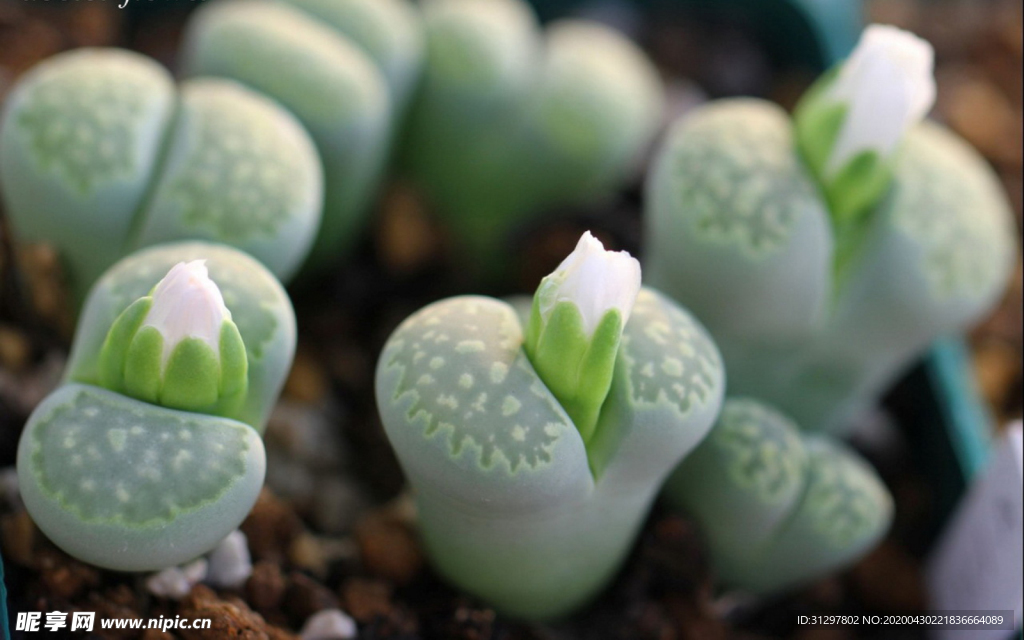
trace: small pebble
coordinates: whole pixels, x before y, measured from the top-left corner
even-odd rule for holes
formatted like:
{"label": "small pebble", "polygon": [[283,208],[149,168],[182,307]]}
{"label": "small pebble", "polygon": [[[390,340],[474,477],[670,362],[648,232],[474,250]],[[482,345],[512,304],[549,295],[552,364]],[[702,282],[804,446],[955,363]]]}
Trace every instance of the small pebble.
{"label": "small pebble", "polygon": [[202,581],[207,576],[208,566],[207,560],[201,558],[187,565],[179,567],[170,567],[152,575],[145,582],[147,590],[152,594],[159,597],[179,600],[187,596],[195,585]]}
{"label": "small pebble", "polygon": [[222,640],[227,638],[281,640],[294,640],[296,636],[267,622],[262,616],[252,611],[241,599],[228,597],[223,599],[206,586],[198,584],[183,602],[178,612],[181,617],[190,620],[207,619],[212,621],[211,629],[201,630],[182,630],[178,632],[184,640]]}
{"label": "small pebble", "polygon": [[238,530],[234,530],[208,555],[209,567],[206,581],[217,588],[237,589],[243,585],[252,573],[253,567],[245,534]]}
{"label": "small pebble", "polygon": [[356,623],[353,619],[339,609],[328,609],[316,613],[307,620],[300,633],[300,637],[304,640],[348,640],[356,637],[357,633]]}

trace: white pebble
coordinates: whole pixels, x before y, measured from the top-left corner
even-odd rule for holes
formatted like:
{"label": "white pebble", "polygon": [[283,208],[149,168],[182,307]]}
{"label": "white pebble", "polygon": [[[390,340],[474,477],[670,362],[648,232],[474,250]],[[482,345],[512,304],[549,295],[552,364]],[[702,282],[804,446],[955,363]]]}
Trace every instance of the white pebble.
{"label": "white pebble", "polygon": [[207,561],[201,558],[187,565],[179,567],[170,567],[152,575],[146,579],[146,588],[152,594],[159,597],[179,600],[188,595],[194,585],[203,580],[207,574]]}
{"label": "white pebble", "polygon": [[245,535],[238,529],[227,535],[209,555],[209,570],[207,578],[207,582],[215,587],[233,589],[241,587],[252,573],[252,563]]}
{"label": "white pebble", "polygon": [[357,637],[357,627],[353,619],[339,609],[327,609],[312,615],[305,623],[300,633],[301,640],[347,640]]}

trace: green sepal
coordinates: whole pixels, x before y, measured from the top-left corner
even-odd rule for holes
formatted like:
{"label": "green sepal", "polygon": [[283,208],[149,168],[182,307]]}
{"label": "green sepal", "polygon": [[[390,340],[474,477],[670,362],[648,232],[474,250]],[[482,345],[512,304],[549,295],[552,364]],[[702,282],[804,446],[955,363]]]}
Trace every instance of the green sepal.
{"label": "green sepal", "polygon": [[826,196],[835,223],[839,229],[846,225],[862,223],[868,218],[871,211],[885,194],[893,179],[893,167],[891,162],[885,162],[880,155],[872,151],[863,151],[852,158],[826,185]]}
{"label": "green sepal", "polygon": [[875,208],[885,195],[893,181],[895,163],[873,151],[862,151],[849,160],[836,172],[829,172],[827,168],[835,146],[848,114],[847,104],[827,98],[826,94],[835,82],[839,67],[835,67],[809,89],[794,111],[794,130],[799,154],[815,179],[827,203],[833,224],[836,252],[833,267],[835,283],[841,283],[856,257]]}
{"label": "green sepal", "polygon": [[217,354],[202,340],[192,337],[184,339],[175,346],[168,360],[160,393],[159,404],[165,407],[190,411],[199,411],[213,407],[218,401],[221,373]]}
{"label": "green sepal", "polygon": [[837,66],[824,75],[808,89],[795,108],[793,115],[796,144],[799,152],[812,174],[820,184],[824,183],[824,169],[846,117],[847,109],[845,104],[825,100],[824,95],[833,84],[838,73]]}
{"label": "green sepal", "polygon": [[244,400],[248,390],[248,360],[245,345],[237,326],[234,322],[224,322],[221,329],[220,338],[220,373],[219,390],[221,398],[217,413],[221,415],[231,415],[241,404]]}
{"label": "green sepal", "polygon": [[248,390],[248,355],[241,335],[235,323],[227,320],[221,325],[218,353],[198,338],[188,338],[179,343],[172,352],[165,368],[161,367],[164,341],[160,331],[150,326],[140,328],[152,306],[152,296],[146,296],[133,303],[116,319],[107,335],[99,356],[99,375],[101,385],[110,390],[141,400],[170,408],[231,417],[244,401]]}
{"label": "green sepal", "polygon": [[827,167],[848,114],[848,104],[826,97],[827,90],[835,83],[838,67],[824,76],[803,97],[794,111],[794,124],[799,153],[818,183],[828,203],[833,220],[839,229],[866,217],[884,195],[893,178],[893,163],[886,161],[874,152],[867,151],[857,154],[836,172],[828,172]]}
{"label": "green sepal", "polygon": [[158,330],[150,326],[145,326],[138,330],[129,344],[125,359],[123,392],[134,398],[155,404],[159,403],[161,380],[160,372],[163,347],[163,337]]}
{"label": "green sepal", "polygon": [[121,392],[124,388],[126,358],[130,344],[149,311],[153,302],[152,298],[147,296],[137,300],[122,312],[112,325],[105,339],[99,355],[99,380],[101,385],[109,390]]}
{"label": "green sepal", "polygon": [[537,373],[571,418],[585,443],[592,439],[602,407],[611,385],[623,324],[618,309],[612,309],[605,314],[589,338],[584,329],[582,316],[577,306],[569,301],[558,302],[551,311],[546,323],[542,320],[538,304],[535,300],[526,334],[524,348]]}

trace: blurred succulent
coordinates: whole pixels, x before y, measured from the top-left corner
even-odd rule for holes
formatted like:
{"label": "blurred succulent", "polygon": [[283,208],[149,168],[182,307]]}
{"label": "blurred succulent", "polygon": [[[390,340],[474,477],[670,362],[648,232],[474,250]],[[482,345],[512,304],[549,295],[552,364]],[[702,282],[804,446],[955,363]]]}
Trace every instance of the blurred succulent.
{"label": "blurred succulent", "polygon": [[427,52],[421,87],[412,106],[402,156],[405,170],[435,206],[435,210],[478,264],[495,265],[508,256],[500,250],[508,233],[527,218],[557,207],[591,202],[620,186],[634,171],[640,154],[660,124],[663,91],[656,69],[641,51],[623,36],[598,24],[574,19],[555,23],[542,32],[530,7],[521,0],[439,0],[423,5]]}
{"label": "blurred succulent", "polygon": [[183,49],[186,74],[230,77],[272,97],[294,113],[310,132],[323,160],[325,183],[324,218],[307,266],[313,269],[336,260],[352,247],[383,174],[397,120],[418,80],[423,51],[421,26],[414,8],[405,0],[289,0],[284,3],[261,0],[236,0],[208,3],[195,12],[188,28]]}
{"label": "blurred succulent", "polygon": [[706,439],[679,465],[666,484],[665,495],[672,504],[692,514],[703,530],[717,576],[728,585],[764,594],[791,588],[852,564],[872,549],[891,526],[894,504],[888,491],[871,466],[843,444],[823,435],[803,435],[792,421],[766,404],[747,398],[728,398],[723,404],[720,417]]}
{"label": "blurred succulent", "polygon": [[42,531],[60,547],[81,560],[114,570],[145,571],[181,564],[208,551],[239,525],[257,499],[265,473],[265,452],[260,436],[288,371],[295,348],[295,321],[290,301],[275,277],[250,256],[222,245],[194,242],[160,245],[131,254],[106,272],[89,294],[76,333],[64,384],[44,400],[29,418],[18,448],[19,484],[26,507]]}
{"label": "blurred succulent", "polygon": [[423,30],[418,8],[407,0],[285,0],[290,4],[321,20],[360,47],[379,68],[387,83],[396,117],[404,112],[419,82],[425,47]]}
{"label": "blurred succulent", "polygon": [[[915,123],[930,103],[931,88],[919,75],[930,57],[919,40],[887,30],[882,43],[871,29],[848,63],[823,78],[805,97],[794,124],[780,108],[759,100],[724,100],[705,106],[675,125],[655,161],[647,186],[647,280],[690,308],[711,330],[727,364],[732,393],[762,398],[782,408],[806,429],[832,431],[850,426],[855,415],[874,402],[895,377],[938,336],[962,330],[982,316],[999,297],[1010,275],[1015,252],[1012,212],[993,172],[967,144],[936,123]],[[907,47],[912,64],[903,69],[902,50],[878,52],[878,47]],[[885,43],[892,38],[905,38],[902,45]]]}
{"label": "blurred succulent", "polygon": [[120,257],[138,248],[171,240],[198,239],[225,243],[250,252],[282,279],[288,279],[302,263],[316,234],[322,201],[322,173],[315,149],[299,122],[273,102],[233,82],[208,79],[187,81],[177,91],[168,73],[153,60],[119,49],[81,49],[51,57],[27,73],[13,88],[6,102],[0,137],[0,180],[11,225],[21,243],[52,243],[65,262],[70,283],[80,300],[99,275]]}
{"label": "blurred succulent", "polygon": [[626,255],[606,253],[598,242],[585,236],[576,251],[542,283],[532,304],[516,307],[492,298],[469,296],[438,301],[409,317],[390,337],[377,365],[376,394],[383,425],[416,494],[420,526],[428,552],[439,571],[453,582],[513,615],[530,619],[561,616],[586,602],[610,579],[624,558],[660,485],[672,468],[705,436],[717,414],[725,382],[717,350],[702,328],[687,312],[653,290],[639,288],[639,265]]}

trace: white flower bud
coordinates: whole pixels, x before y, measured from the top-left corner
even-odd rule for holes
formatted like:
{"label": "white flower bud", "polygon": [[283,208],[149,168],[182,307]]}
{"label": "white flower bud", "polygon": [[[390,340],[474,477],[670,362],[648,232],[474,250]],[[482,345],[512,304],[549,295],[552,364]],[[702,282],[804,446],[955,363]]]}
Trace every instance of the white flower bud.
{"label": "white flower bud", "polygon": [[589,231],[582,236],[575,249],[542,284],[537,294],[541,318],[546,321],[557,303],[564,301],[572,302],[581,312],[585,334],[591,335],[607,312],[615,308],[620,312],[623,327],[627,322],[641,285],[641,269],[637,260],[624,251],[620,252],[606,251],[601,242],[592,236]]}
{"label": "white flower bud", "polygon": [[156,286],[152,294],[153,303],[141,326],[155,328],[163,337],[163,347],[161,359],[161,371],[165,368],[175,347],[188,337],[200,339],[216,353],[220,352],[219,346],[223,323],[231,320],[231,314],[225,305],[220,289],[209,277],[204,259],[176,264]]}
{"label": "white flower bud", "polygon": [[909,32],[887,25],[870,25],[864,32],[856,48],[840,69],[834,83],[827,92],[825,99],[848,104],[846,117],[826,165],[826,175],[833,176],[858,154],[864,151],[874,151],[884,158],[892,154],[908,129],[922,120],[934,104],[936,90],[933,75],[934,53],[929,43]]}

